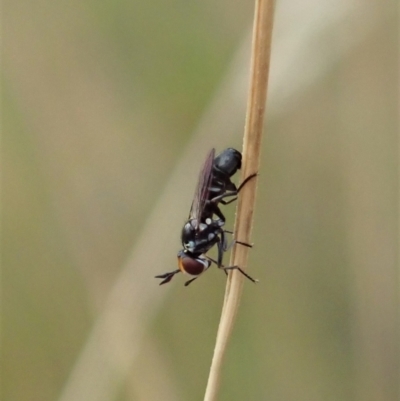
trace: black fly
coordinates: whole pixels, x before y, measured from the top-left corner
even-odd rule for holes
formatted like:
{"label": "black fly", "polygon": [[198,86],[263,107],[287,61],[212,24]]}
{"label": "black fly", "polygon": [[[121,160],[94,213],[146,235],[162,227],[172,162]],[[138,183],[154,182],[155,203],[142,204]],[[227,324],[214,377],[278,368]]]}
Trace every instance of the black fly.
{"label": "black fly", "polygon": [[[222,263],[223,255],[235,242],[245,246],[252,246],[235,240],[228,246],[225,233],[232,233],[222,228],[226,220],[218,205],[226,205],[236,200],[239,192],[248,181],[257,175],[253,174],[244,180],[238,188],[230,179],[241,167],[241,153],[232,148],[228,148],[215,157],[215,148],[210,151],[201,170],[188,219],[182,230],[181,237],[183,249],[178,252],[178,263],[179,269],[155,277],[163,279],[159,285],[169,282],[175,274],[181,272],[186,273],[194,277],[185,283],[186,286],[196,279],[199,275],[209,268],[212,262],[225,271],[236,269],[253,282],[257,282],[248,275],[238,266],[223,267]],[[205,255],[215,244],[218,248],[217,262]]]}

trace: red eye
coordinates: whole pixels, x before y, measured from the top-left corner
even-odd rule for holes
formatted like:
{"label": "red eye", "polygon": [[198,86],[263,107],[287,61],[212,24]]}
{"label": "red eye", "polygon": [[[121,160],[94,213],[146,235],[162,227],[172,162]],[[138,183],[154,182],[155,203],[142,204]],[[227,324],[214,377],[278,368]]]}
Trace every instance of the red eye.
{"label": "red eye", "polygon": [[208,266],[207,265],[207,261],[203,261],[200,259],[195,259],[188,256],[185,256],[181,255],[183,256],[178,256],[178,262],[179,268],[182,272],[187,273],[194,276],[200,275]]}

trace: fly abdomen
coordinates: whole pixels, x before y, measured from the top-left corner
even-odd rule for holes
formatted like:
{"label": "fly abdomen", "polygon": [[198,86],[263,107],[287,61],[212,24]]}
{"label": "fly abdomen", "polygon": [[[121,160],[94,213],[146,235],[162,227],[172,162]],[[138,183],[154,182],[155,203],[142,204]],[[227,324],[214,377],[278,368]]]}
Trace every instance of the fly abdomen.
{"label": "fly abdomen", "polygon": [[184,252],[178,252],[178,261],[179,269],[184,273],[194,276],[198,276],[209,267],[211,263],[209,260],[199,257],[195,257],[188,254]]}

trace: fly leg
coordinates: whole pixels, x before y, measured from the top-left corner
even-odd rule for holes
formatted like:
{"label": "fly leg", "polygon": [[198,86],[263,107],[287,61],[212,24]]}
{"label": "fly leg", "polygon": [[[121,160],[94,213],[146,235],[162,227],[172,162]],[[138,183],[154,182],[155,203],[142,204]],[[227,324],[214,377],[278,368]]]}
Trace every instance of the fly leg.
{"label": "fly leg", "polygon": [[245,246],[249,248],[252,248],[253,246],[254,245],[250,244],[236,240],[233,240],[231,244],[228,246],[230,247],[234,245],[235,243],[237,244],[241,244],[239,245]]}
{"label": "fly leg", "polygon": [[250,182],[250,180],[258,175],[258,173],[254,173],[250,175],[239,185],[239,186],[237,190],[237,193],[241,192],[240,191],[249,180]]}
{"label": "fly leg", "polygon": [[246,273],[238,266],[231,266],[225,267],[222,265],[222,261],[223,253],[227,251],[236,243],[249,247],[252,247],[252,245],[241,242],[234,240],[228,245],[226,240],[225,233],[223,230],[221,233],[221,240],[218,244],[218,259],[217,266],[223,269],[227,274],[227,270],[237,270],[241,272],[244,276],[254,283],[258,282],[258,280],[254,279]]}
{"label": "fly leg", "polygon": [[[205,256],[206,258],[218,266],[218,262],[214,259],[206,255]],[[227,274],[228,274],[226,270],[223,270],[227,276]],[[222,270],[224,268],[224,265],[221,265]]]}
{"label": "fly leg", "polygon": [[[211,199],[210,202],[215,204],[220,203],[224,205],[227,205],[237,200],[237,196],[240,191],[250,180],[258,175],[258,173],[255,173],[250,175],[240,184],[238,188],[237,189],[233,183],[230,184],[232,184],[231,188],[224,193]],[[226,200],[224,199],[229,197],[233,197],[232,199]]]}
{"label": "fly leg", "polygon": [[221,236],[220,240],[217,245],[218,249],[217,256],[217,264],[218,268],[221,268],[222,267],[223,255],[226,250],[226,239],[225,234],[223,230],[221,230]]}
{"label": "fly leg", "polygon": [[[239,244],[245,246],[249,248],[252,248],[253,246],[254,245],[250,244],[240,241],[236,240],[233,240],[226,248],[224,251],[226,252],[227,251],[235,244]],[[233,232],[229,230],[224,230],[225,233],[233,234]]]}
{"label": "fly leg", "polygon": [[224,270],[237,270],[247,278],[254,283],[257,283],[258,281],[258,280],[253,278],[246,273],[238,266],[230,266],[226,267],[223,267]]}
{"label": "fly leg", "polygon": [[[238,192],[235,188],[234,190],[228,191],[220,195],[215,197],[210,200],[210,203],[216,204],[220,203],[224,205],[227,205],[237,200],[237,194]],[[229,200],[229,201],[224,200],[224,198],[231,197],[233,196],[234,198]]]}
{"label": "fly leg", "polygon": [[221,230],[220,235],[222,236],[221,237],[217,244],[218,250],[217,262],[216,263],[219,269],[220,268],[224,268],[222,264],[223,256],[223,254],[231,249],[234,244],[239,244],[247,247],[252,248],[252,246],[253,245],[242,242],[236,240],[232,240],[232,241],[228,246],[227,238],[226,240],[225,232],[232,233],[229,231],[225,230]]}
{"label": "fly leg", "polygon": [[[206,256],[207,259],[216,264],[218,268],[222,269],[224,271],[226,275],[228,274],[227,270],[237,270],[240,272],[247,278],[254,283],[256,283],[259,281],[256,279],[254,279],[246,273],[238,266],[229,266],[225,267],[222,263],[223,252],[224,253],[225,252],[224,247],[224,241],[226,242],[224,237],[218,244],[218,260],[214,260],[213,258]],[[221,238],[223,236],[222,232],[221,234]],[[194,280],[193,278],[189,283]],[[244,244],[248,246],[250,245],[246,244]],[[228,249],[231,245],[227,247]]]}
{"label": "fly leg", "polygon": [[221,211],[217,204],[215,204],[214,207],[213,213],[217,215],[221,221],[225,223],[226,219],[222,212]]}
{"label": "fly leg", "polygon": [[174,275],[180,272],[180,270],[178,269],[172,272],[168,272],[160,275],[155,276],[155,278],[160,278],[165,280],[161,281],[159,285],[161,285],[167,283],[172,279]]}
{"label": "fly leg", "polygon": [[187,281],[186,281],[184,285],[187,286],[192,282],[198,278],[199,277],[195,277],[191,279]]}

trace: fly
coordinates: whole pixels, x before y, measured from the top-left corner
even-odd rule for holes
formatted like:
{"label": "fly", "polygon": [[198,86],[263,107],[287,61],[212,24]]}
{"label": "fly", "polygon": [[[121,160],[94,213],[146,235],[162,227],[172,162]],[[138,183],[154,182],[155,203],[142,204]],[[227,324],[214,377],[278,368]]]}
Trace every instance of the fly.
{"label": "fly", "polygon": [[[248,275],[238,266],[230,266],[226,267],[222,265],[223,255],[235,243],[250,247],[251,245],[234,240],[228,245],[226,233],[233,233],[223,229],[226,220],[218,205],[226,205],[236,200],[239,192],[248,181],[257,175],[253,174],[246,178],[238,188],[230,179],[241,167],[242,154],[233,148],[228,148],[215,157],[215,149],[210,150],[200,173],[188,219],[184,225],[181,234],[181,238],[183,249],[177,253],[179,269],[155,276],[162,279],[160,285],[167,283],[179,272],[186,273],[194,277],[185,283],[186,287],[214,263],[224,271],[236,269],[253,282],[257,281]],[[217,245],[217,261],[210,258],[205,254],[215,245]]]}

